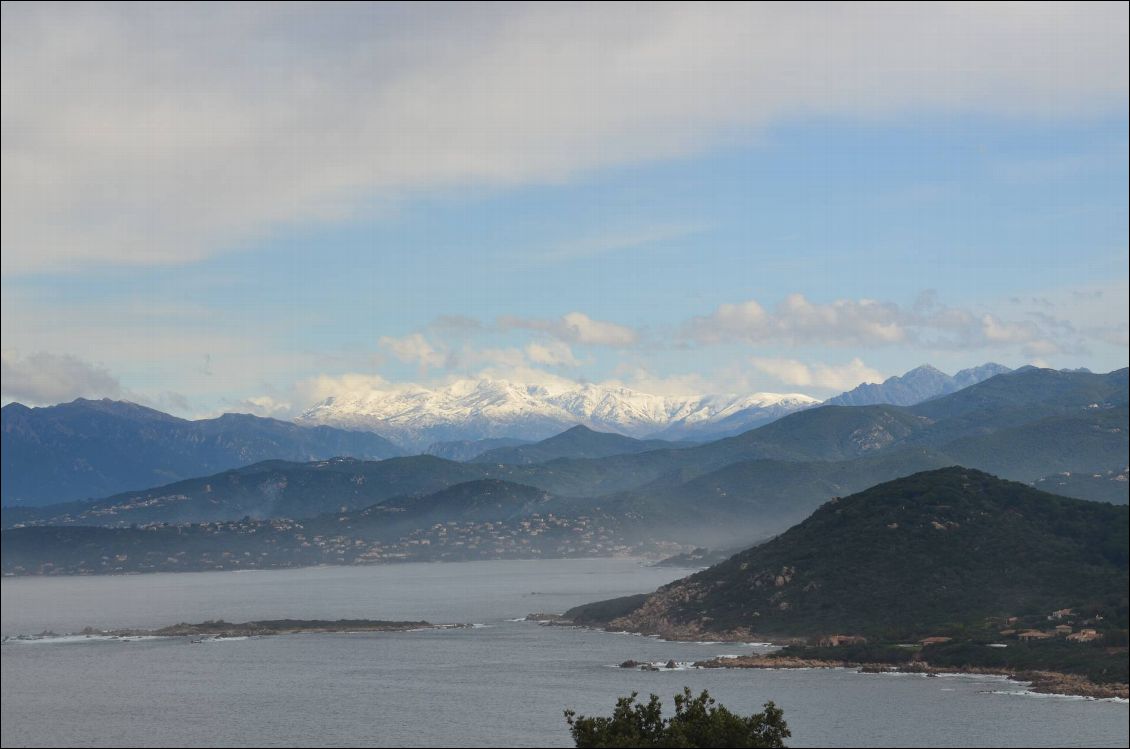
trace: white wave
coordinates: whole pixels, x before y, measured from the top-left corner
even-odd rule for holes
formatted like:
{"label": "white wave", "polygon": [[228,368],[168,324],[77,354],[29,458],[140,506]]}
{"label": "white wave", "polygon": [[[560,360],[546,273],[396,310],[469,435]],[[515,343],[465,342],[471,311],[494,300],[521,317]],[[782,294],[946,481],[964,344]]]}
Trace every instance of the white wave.
{"label": "white wave", "polygon": [[1130,704],[1127,699],[1118,697],[1103,698],[1081,695],[1072,695],[1056,693],[1043,693],[1033,691],[1024,687],[1013,690],[986,690],[981,693],[986,694],[1013,696],[1043,699],[1053,699],[1071,701],[1109,702],[1121,704]]}
{"label": "white wave", "polygon": [[259,639],[248,636],[233,636],[231,637],[208,637],[193,641],[193,642],[206,643],[241,641],[252,639]]}
{"label": "white wave", "polygon": [[126,636],[95,634],[69,634],[65,635],[28,635],[10,636],[3,639],[3,644],[67,644],[91,642],[134,642],[148,640],[154,640],[171,639],[167,636],[145,635],[136,635]]}

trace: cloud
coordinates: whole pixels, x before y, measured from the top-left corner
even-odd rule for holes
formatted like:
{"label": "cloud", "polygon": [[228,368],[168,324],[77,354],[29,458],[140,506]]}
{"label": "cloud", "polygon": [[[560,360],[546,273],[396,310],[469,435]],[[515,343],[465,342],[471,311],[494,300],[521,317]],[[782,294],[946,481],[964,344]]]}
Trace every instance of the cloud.
{"label": "cloud", "polygon": [[900,346],[931,350],[1002,348],[1018,348],[1030,356],[1083,351],[1088,335],[1080,332],[1069,320],[1055,317],[1040,309],[1027,311],[1026,319],[1006,320],[995,314],[945,305],[931,291],[923,294],[910,306],[868,299],[844,299],[826,303],[815,303],[798,293],[791,294],[770,310],[756,300],[721,305],[711,314],[692,318],[681,327],[680,339],[700,346],[727,343],[805,345],[863,348]]}
{"label": "cloud", "polygon": [[621,386],[644,393],[668,396],[695,396],[711,393],[733,392],[746,389],[744,382],[736,388],[731,380],[724,383],[708,379],[700,373],[661,375],[640,364],[624,364],[616,368],[613,379],[602,383],[607,386],[612,385]]}
{"label": "cloud", "polygon": [[503,331],[516,328],[543,331],[565,342],[574,344],[616,347],[626,347],[635,344],[639,337],[638,332],[630,327],[615,323],[595,320],[583,313],[574,311],[554,320],[512,317],[506,316],[499,319],[498,325]]}
{"label": "cloud", "polygon": [[1040,331],[1037,325],[1031,322],[1005,322],[991,314],[986,314],[980,317],[981,332],[985,341],[992,344],[1007,344],[1030,343],[1040,338]]}
{"label": "cloud", "polygon": [[5,351],[0,358],[0,382],[3,398],[35,405],[55,404],[81,397],[92,398],[121,398],[124,391],[117,377],[101,366],[87,362],[74,356],[39,352],[20,358]]}
{"label": "cloud", "polygon": [[867,382],[881,383],[885,378],[880,372],[865,365],[861,359],[855,358],[843,365],[830,365],[821,363],[807,364],[795,359],[751,357],[749,361],[757,370],[765,373],[786,384],[799,387],[813,387],[832,390],[845,391]]}
{"label": "cloud", "polygon": [[430,369],[444,367],[448,360],[448,355],[436,348],[421,333],[414,333],[400,338],[386,336],[379,338],[379,346],[387,350],[401,361],[417,365],[422,373],[426,373]]}
{"label": "cloud", "polygon": [[[317,352],[296,345],[289,315],[263,312],[226,316],[204,309],[176,295],[140,294],[115,286],[106,294],[46,294],[41,287],[11,283],[0,296],[0,335],[8,352],[60,351],[88,362],[100,362],[120,377],[129,399],[187,416],[214,413],[219,404],[259,392],[265,382],[291,382],[317,371],[363,367],[372,360],[372,348],[356,352],[324,347]],[[179,393],[189,401],[188,409],[169,399],[169,393]]]}
{"label": "cloud", "polygon": [[558,341],[551,341],[546,343],[532,342],[526,346],[525,353],[531,362],[538,365],[557,367],[563,366],[572,367],[578,366],[580,362],[576,359],[570,347],[565,343]]}
{"label": "cloud", "polygon": [[101,264],[183,263],[226,251],[297,223],[340,221],[364,215],[424,190],[472,184],[501,187],[559,181],[609,166],[682,156],[753,136],[774,123],[807,115],[875,119],[917,112],[1060,118],[1124,113],[1127,99],[1127,4],[961,4],[467,4],[436,7],[425,4],[4,4],[2,8],[2,273],[65,271]]}
{"label": "cloud", "polygon": [[381,376],[369,373],[348,373],[340,375],[320,375],[300,381],[295,387],[296,399],[300,407],[310,403],[319,402],[342,391],[351,392],[370,390],[378,390],[390,388],[394,385]]}
{"label": "cloud", "polygon": [[270,395],[260,395],[238,401],[231,405],[235,412],[242,413],[248,413],[259,416],[285,419],[293,415],[294,407],[290,400],[280,400]]}
{"label": "cloud", "polygon": [[426,376],[430,371],[441,370],[453,376],[469,376],[481,370],[500,371],[523,371],[531,366],[574,367],[581,363],[574,355],[570,347],[562,341],[553,340],[541,342],[534,341],[521,348],[512,346],[492,347],[478,347],[466,342],[454,342],[443,339],[431,339],[418,332],[398,338],[385,336],[379,340],[379,345],[402,362],[416,365],[420,376]]}
{"label": "cloud", "polygon": [[813,304],[800,293],[790,295],[772,311],[766,310],[756,299],[737,304],[722,304],[710,315],[693,318],[684,328],[684,336],[699,343],[716,343],[735,340],[753,343],[777,341],[795,344],[815,342],[838,345],[884,345],[906,342],[908,335],[904,316],[898,305],[866,299],[856,300],[839,300],[825,304]]}
{"label": "cloud", "polygon": [[1087,349],[1087,340],[1093,337],[1079,331],[1070,320],[1053,316],[1044,310],[1055,308],[1047,299],[1033,297],[1027,305],[1026,319],[1007,320],[991,312],[982,312],[946,306],[938,301],[934,294],[921,295],[912,309],[905,313],[908,327],[913,329],[913,338],[919,347],[939,349],[1018,349],[1028,357],[1046,356],[1057,353],[1082,353]]}

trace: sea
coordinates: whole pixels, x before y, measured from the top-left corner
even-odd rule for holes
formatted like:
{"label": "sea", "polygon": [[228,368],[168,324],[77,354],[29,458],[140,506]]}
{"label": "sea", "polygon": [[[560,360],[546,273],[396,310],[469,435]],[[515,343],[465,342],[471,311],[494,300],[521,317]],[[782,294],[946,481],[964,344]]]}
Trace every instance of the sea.
{"label": "sea", "polygon": [[[618,558],[418,564],[114,576],[3,579],[0,709],[0,742],[4,746],[572,746],[563,711],[608,715],[618,696],[658,694],[670,712],[675,692],[705,690],[734,712],[753,713],[771,700],[781,708],[793,734],[789,746],[957,747],[961,746],[1126,747],[1130,741],[1127,702],[1031,694],[1023,685],[994,676],[861,674],[850,670],[732,670],[692,668],[694,660],[770,650],[764,643],[685,643],[523,621],[530,612],[558,613],[585,602],[647,591],[689,573],[687,569],[651,566],[640,560]],[[383,633],[304,634],[194,642],[187,638],[115,639],[76,637],[11,638],[21,635],[77,633],[84,628],[155,628],[175,623],[222,619],[232,622],[283,618],[306,619],[364,618],[475,625],[471,627]],[[651,672],[618,668],[627,659],[675,666]]]}

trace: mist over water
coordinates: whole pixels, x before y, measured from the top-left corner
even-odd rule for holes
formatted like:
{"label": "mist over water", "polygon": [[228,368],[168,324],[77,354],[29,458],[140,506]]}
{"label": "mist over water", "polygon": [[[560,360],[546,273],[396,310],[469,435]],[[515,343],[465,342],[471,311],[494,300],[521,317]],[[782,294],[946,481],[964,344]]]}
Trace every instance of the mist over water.
{"label": "mist over water", "polygon": [[48,631],[77,631],[84,627],[158,627],[182,621],[197,622],[219,617],[231,621],[284,618],[334,619],[359,618],[414,620],[424,619],[434,623],[476,622],[521,617],[536,611],[560,612],[571,607],[599,599],[646,592],[689,573],[686,569],[650,567],[631,559],[575,559],[314,567],[285,570],[149,574],[145,575],[36,578],[4,578],[1,587],[3,608],[0,631],[3,635]]}
{"label": "mist over water", "polygon": [[478,623],[480,628],[396,633],[297,635],[192,644],[187,640],[7,642],[2,645],[2,743],[6,745],[282,745],[393,746],[570,745],[561,710],[606,714],[620,694],[656,692],[667,701],[684,686],[707,689],[729,708],[748,714],[770,698],[782,706],[794,734],[791,746],[1072,746],[1127,746],[1127,705],[1113,702],[1025,695],[1021,687],[998,678],[968,676],[862,675],[846,671],[766,671],[682,670],[646,673],[613,667],[625,659],[687,662],[719,655],[753,652],[750,645],[681,643],[512,621],[534,611],[559,612],[582,602],[646,591],[688,573],[686,569],[648,568],[632,560],[585,559],[316,568],[262,572],[191,573],[116,577],[6,579],[1,583],[3,634],[75,631],[84,627],[151,627],[216,618],[238,621],[261,618],[379,618]]}

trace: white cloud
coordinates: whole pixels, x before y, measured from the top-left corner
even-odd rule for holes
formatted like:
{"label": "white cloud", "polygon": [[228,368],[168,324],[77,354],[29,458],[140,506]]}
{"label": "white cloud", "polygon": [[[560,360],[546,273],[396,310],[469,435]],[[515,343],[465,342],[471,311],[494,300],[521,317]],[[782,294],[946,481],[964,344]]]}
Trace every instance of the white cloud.
{"label": "white cloud", "polygon": [[693,318],[682,327],[681,335],[684,340],[702,345],[738,342],[750,344],[819,345],[859,349],[899,346],[938,351],[954,349],[1017,348],[1031,356],[1084,351],[1088,339],[1106,339],[1098,332],[1082,332],[1069,320],[1052,315],[1042,310],[1013,310],[1024,315],[1023,319],[1005,319],[991,312],[981,312],[942,304],[933,293],[922,294],[912,306],[866,299],[815,303],[794,292],[770,311],[756,300],[721,305],[711,314]]}
{"label": "white cloud", "polygon": [[995,344],[1007,344],[1030,343],[1040,338],[1040,330],[1033,322],[1005,322],[991,314],[984,314],[980,320],[982,335],[987,342]]}
{"label": "white cloud", "polygon": [[567,344],[559,341],[551,341],[546,343],[532,342],[526,346],[525,353],[531,362],[538,365],[557,367],[563,366],[574,367],[580,364]]}
{"label": "white cloud", "polygon": [[[372,359],[371,349],[352,355],[329,347],[316,352],[295,345],[288,315],[254,313],[224,316],[179,299],[125,291],[92,300],[78,295],[36,293],[37,289],[14,284],[0,295],[0,334],[6,351],[20,353],[46,351],[68,354],[89,362],[101,362],[120,378],[131,399],[174,410],[178,415],[212,414],[222,400],[235,401],[250,393],[258,393],[265,383],[292,382],[312,372],[362,367]],[[185,394],[189,403],[188,408],[163,400],[169,392]]]}
{"label": "white cloud", "polygon": [[811,387],[830,390],[845,391],[867,382],[881,383],[885,378],[880,372],[866,365],[858,358],[853,358],[850,362],[840,365],[830,365],[822,363],[808,364],[795,359],[779,358],[751,357],[749,362],[757,369],[790,386]]}
{"label": "white cloud", "polygon": [[441,376],[471,376],[478,371],[489,370],[493,372],[518,371],[527,369],[531,366],[574,367],[580,364],[567,344],[556,340],[530,342],[523,348],[510,346],[494,347],[479,347],[466,342],[453,342],[443,339],[433,340],[418,332],[401,337],[382,337],[378,344],[402,362],[416,365],[420,376],[426,376],[430,371],[442,370]]}
{"label": "white cloud", "polygon": [[755,343],[777,341],[790,343],[815,342],[837,345],[884,345],[904,342],[908,336],[902,311],[894,304],[865,299],[857,300],[839,300],[825,304],[813,304],[800,293],[789,294],[771,313],[755,300],[734,304],[721,304],[711,315],[693,318],[683,331],[687,337],[701,343],[715,343],[733,340]]}
{"label": "white cloud", "polygon": [[745,382],[735,388],[732,378],[723,378],[723,382],[707,378],[699,373],[661,375],[641,365],[623,365],[616,368],[613,379],[601,384],[608,385],[622,385],[638,392],[669,396],[691,396],[715,393],[735,392],[746,389]]}
{"label": "white cloud", "polygon": [[321,375],[301,381],[295,386],[296,396],[295,400],[300,408],[304,408],[307,404],[319,402],[340,392],[352,392],[370,390],[378,390],[391,387],[392,383],[380,376],[368,373],[348,373],[340,375]]}
{"label": "white cloud", "polygon": [[123,389],[117,377],[100,365],[92,364],[72,355],[63,355],[41,352],[22,357],[4,351],[0,358],[0,388],[3,398],[34,405],[49,405],[72,400],[79,397],[94,398],[120,398],[123,394]]}
{"label": "white cloud", "polygon": [[627,346],[633,344],[638,338],[636,331],[626,326],[613,323],[595,320],[580,312],[572,312],[563,316],[559,327],[555,327],[556,334],[568,340],[572,340],[579,344],[614,346]]}
{"label": "white cloud", "polygon": [[529,363],[525,352],[521,349],[513,347],[495,347],[477,348],[470,345],[464,345],[450,356],[448,370],[454,372],[468,374],[485,367],[503,371],[512,370],[518,370],[527,367]]}
{"label": "white cloud", "polygon": [[280,400],[270,395],[261,395],[245,399],[233,404],[234,411],[240,413],[248,413],[259,416],[285,419],[292,415],[294,408],[293,404],[288,400]]}
{"label": "white cloud", "polygon": [[501,186],[554,181],[615,164],[681,156],[753,133],[781,119],[808,116],[871,118],[920,112],[1063,118],[1125,112],[1127,96],[1127,7],[1125,3],[957,4],[472,4],[436,6],[425,4],[4,4],[2,8],[2,272],[72,270],[99,263],[166,263],[196,260],[297,222],[341,220],[423,189],[472,183]]}
{"label": "white cloud", "polygon": [[400,361],[417,365],[421,372],[425,373],[430,369],[443,367],[447,363],[448,357],[434,346],[420,333],[414,333],[400,338],[385,336],[379,339],[380,347],[389,351]]}
{"label": "white cloud", "polygon": [[574,311],[559,318],[551,320],[510,317],[501,317],[498,322],[499,328],[505,331],[513,328],[543,331],[567,343],[616,347],[626,347],[635,344],[640,336],[632,327],[605,321],[595,320],[583,313]]}

